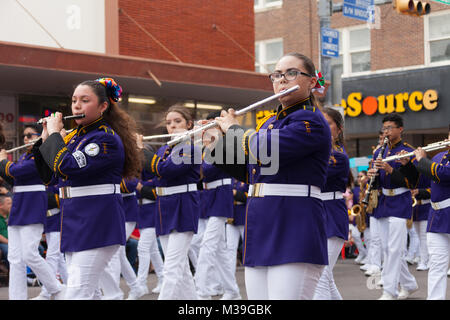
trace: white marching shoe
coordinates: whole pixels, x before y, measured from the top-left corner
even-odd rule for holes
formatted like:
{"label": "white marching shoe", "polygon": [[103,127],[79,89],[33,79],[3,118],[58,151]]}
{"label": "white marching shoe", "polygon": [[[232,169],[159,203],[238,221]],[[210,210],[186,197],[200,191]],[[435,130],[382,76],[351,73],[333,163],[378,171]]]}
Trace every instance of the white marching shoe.
{"label": "white marching shoe", "polygon": [[153,289],[152,288],[152,293],[160,293],[160,292],[162,285],[162,280],[158,280],[158,282],[157,286]]}
{"label": "white marching shoe", "polygon": [[412,290],[407,290],[402,287],[401,288],[398,296],[398,300],[403,300],[407,299],[410,295],[419,290],[419,288],[418,287]]}
{"label": "white marching shoe", "polygon": [[242,299],[241,295],[237,292],[238,293],[225,293],[220,300],[242,300]]}
{"label": "white marching shoe", "polygon": [[130,290],[130,291],[128,296],[126,300],[137,300],[148,293],[148,288],[145,286],[138,286]]}
{"label": "white marching shoe", "polygon": [[378,300],[396,300],[396,297],[395,297],[387,292],[384,291],[382,295]]}

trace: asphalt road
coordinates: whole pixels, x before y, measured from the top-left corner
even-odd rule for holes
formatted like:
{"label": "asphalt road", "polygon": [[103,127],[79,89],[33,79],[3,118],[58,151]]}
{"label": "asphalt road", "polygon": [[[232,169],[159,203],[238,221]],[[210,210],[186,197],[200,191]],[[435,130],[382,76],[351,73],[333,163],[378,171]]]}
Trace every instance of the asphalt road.
{"label": "asphalt road", "polygon": [[[366,277],[363,272],[359,270],[359,265],[355,264],[353,259],[348,259],[342,260],[340,257],[334,269],[334,276],[336,284],[344,300],[376,300],[381,296],[382,292],[381,288],[376,288],[376,279]],[[416,271],[416,265],[409,266],[410,271],[415,277],[419,286],[419,290],[412,295],[409,299],[418,300],[425,300],[427,295],[427,271]],[[244,268],[238,266],[236,275],[242,298],[246,300],[247,298],[244,279]],[[157,279],[155,273],[150,273],[148,279],[148,285],[150,293],[157,283]],[[29,298],[39,295],[40,287],[28,287],[28,294]],[[8,287],[0,287],[0,300],[8,300]],[[139,300],[156,300],[159,295],[151,293],[144,296]],[[129,289],[122,278],[121,287],[127,297]],[[447,300],[450,300],[450,283],[447,286]],[[216,296],[212,299],[220,299],[220,296]],[[447,276],[447,283],[450,279]]]}

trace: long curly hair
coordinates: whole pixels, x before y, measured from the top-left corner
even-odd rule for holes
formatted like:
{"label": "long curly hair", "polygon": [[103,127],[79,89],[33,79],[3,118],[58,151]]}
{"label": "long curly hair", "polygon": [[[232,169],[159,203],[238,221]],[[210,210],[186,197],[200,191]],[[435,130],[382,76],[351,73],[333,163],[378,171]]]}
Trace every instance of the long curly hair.
{"label": "long curly hair", "polygon": [[123,143],[125,154],[125,161],[123,175],[124,178],[140,177],[142,169],[143,156],[137,146],[136,135],[138,130],[136,121],[117,105],[119,104],[110,98],[111,92],[103,85],[97,81],[89,80],[81,83],[78,85],[85,85],[91,87],[93,91],[97,96],[99,100],[99,104],[106,102],[108,103],[108,107],[103,114],[103,118],[120,137]]}

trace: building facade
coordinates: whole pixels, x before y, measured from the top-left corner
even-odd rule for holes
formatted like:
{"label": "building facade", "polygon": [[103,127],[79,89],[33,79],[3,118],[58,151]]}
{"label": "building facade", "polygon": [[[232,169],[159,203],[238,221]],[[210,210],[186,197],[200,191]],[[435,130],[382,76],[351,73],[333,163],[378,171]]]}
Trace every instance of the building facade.
{"label": "building facade", "polygon": [[[387,114],[395,112],[401,115],[405,122],[405,140],[416,147],[447,138],[450,115],[450,94],[446,90],[449,79],[448,74],[450,66],[450,6],[430,1],[431,13],[422,17],[399,14],[393,7],[392,1],[375,1],[375,23],[371,24],[343,16],[342,11],[334,11],[331,16],[331,28],[339,31],[339,58],[331,58],[331,75],[326,76],[332,83],[328,93],[334,106],[341,106],[345,115],[347,149],[351,157],[369,156],[376,143],[382,118]],[[318,1],[302,0],[255,0],[255,70],[262,72],[271,72],[274,62],[284,53],[295,51],[303,53],[312,58],[317,68],[320,69],[320,23],[318,15]],[[342,7],[342,1],[333,0],[334,8]]]}
{"label": "building facade", "polygon": [[[0,6],[0,120],[4,125],[8,141],[7,149],[22,144],[20,133],[24,124],[36,121],[52,112],[59,111],[66,115],[71,114],[70,97],[75,85],[83,81],[103,77],[113,77],[123,88],[123,97],[119,105],[135,118],[144,135],[166,133],[163,121],[165,111],[173,104],[181,104],[191,109],[196,119],[201,119],[211,112],[226,107],[239,108],[269,96],[272,91],[270,82],[265,75],[254,71],[254,20],[253,3],[245,1],[193,0],[187,5],[183,0],[76,0],[43,0],[38,2],[33,0],[2,0]],[[245,125],[252,126],[256,123],[253,113],[241,117],[240,121]]]}

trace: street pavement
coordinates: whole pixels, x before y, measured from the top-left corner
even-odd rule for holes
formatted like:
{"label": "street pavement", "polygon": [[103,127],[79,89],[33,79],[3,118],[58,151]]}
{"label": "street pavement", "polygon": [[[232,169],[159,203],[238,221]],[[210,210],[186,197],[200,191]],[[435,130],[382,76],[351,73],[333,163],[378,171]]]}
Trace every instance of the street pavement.
{"label": "street pavement", "polygon": [[[334,277],[336,285],[344,300],[376,300],[382,295],[382,289],[376,285],[378,279],[365,276],[353,259],[348,259],[342,260],[340,257],[334,268]],[[416,265],[412,265],[408,267],[410,271],[415,277],[419,286],[419,290],[412,295],[409,299],[416,300],[425,300],[427,295],[427,271],[416,271]],[[244,268],[241,266],[237,268],[236,275],[242,298],[245,300],[247,299],[245,288],[244,273]],[[157,285],[157,279],[155,273],[150,273],[148,279],[149,292]],[[28,294],[29,298],[37,296],[40,291],[40,287],[28,287]],[[8,287],[0,287],[0,300],[8,300]],[[151,293],[140,298],[140,300],[157,300],[158,294]],[[129,289],[123,279],[121,281],[121,287],[124,292],[126,299]],[[450,278],[447,276],[447,300],[450,300]],[[213,299],[220,299],[220,296],[214,296]]]}

